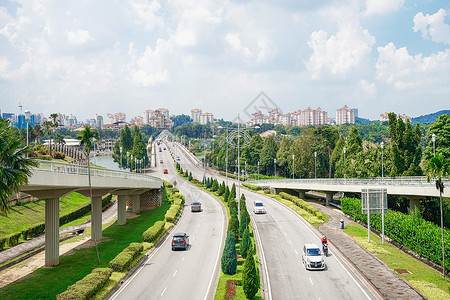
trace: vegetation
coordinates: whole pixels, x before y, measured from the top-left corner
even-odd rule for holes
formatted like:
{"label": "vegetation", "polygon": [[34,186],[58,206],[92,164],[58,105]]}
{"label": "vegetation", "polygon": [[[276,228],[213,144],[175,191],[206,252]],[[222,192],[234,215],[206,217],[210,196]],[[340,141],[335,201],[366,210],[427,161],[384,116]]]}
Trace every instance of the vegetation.
{"label": "vegetation", "polygon": [[242,278],[242,284],[244,292],[248,300],[249,299],[253,299],[253,298],[256,294],[257,293],[260,286],[260,282],[255,265],[255,263],[253,255],[248,255],[246,259],[244,264],[244,268]]}
{"label": "vegetation", "polygon": [[221,268],[223,273],[226,274],[231,275],[236,273],[237,264],[237,260],[235,242],[235,236],[233,232],[229,230],[226,240],[221,260]]}

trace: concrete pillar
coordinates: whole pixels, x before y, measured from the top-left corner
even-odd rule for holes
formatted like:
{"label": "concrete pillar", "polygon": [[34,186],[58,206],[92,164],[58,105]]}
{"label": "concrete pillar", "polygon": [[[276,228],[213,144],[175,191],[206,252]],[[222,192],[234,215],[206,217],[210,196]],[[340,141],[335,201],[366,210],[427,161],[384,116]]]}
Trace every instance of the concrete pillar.
{"label": "concrete pillar", "polygon": [[137,213],[141,212],[140,211],[140,195],[138,194],[133,194],[132,197],[133,197],[132,208],[132,212]]}
{"label": "concrete pillar", "polygon": [[117,224],[120,225],[125,225],[126,223],[126,195],[118,195],[118,208],[117,206],[118,212],[118,217]]}
{"label": "concrete pillar", "polygon": [[419,209],[420,199],[418,198],[408,198],[409,202],[409,214],[412,214],[417,209]]}
{"label": "concrete pillar", "polygon": [[328,202],[332,200],[335,193],[336,192],[326,192],[326,204],[324,205],[328,205],[330,203]]}
{"label": "concrete pillar", "polygon": [[306,200],[306,191],[302,190],[299,190],[298,192],[298,196],[299,198],[304,200],[305,198]]}
{"label": "concrete pillar", "polygon": [[59,198],[45,199],[45,266],[48,267],[55,266],[59,264]]}
{"label": "concrete pillar", "polygon": [[100,241],[102,237],[102,197],[100,196],[93,196],[91,204],[91,219],[92,223],[91,228],[92,232],[91,233],[91,237],[97,241]]}

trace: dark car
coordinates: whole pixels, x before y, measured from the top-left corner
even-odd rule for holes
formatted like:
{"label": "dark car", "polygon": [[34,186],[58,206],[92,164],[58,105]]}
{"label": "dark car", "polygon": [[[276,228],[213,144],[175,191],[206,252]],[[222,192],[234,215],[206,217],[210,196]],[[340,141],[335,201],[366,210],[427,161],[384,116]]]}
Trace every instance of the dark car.
{"label": "dark car", "polygon": [[193,202],[191,205],[191,212],[197,211],[195,212],[201,212],[201,203],[199,202]]}
{"label": "dark car", "polygon": [[188,248],[189,244],[189,236],[185,233],[175,233],[172,240],[172,251],[174,251],[176,249],[182,249],[186,250]]}

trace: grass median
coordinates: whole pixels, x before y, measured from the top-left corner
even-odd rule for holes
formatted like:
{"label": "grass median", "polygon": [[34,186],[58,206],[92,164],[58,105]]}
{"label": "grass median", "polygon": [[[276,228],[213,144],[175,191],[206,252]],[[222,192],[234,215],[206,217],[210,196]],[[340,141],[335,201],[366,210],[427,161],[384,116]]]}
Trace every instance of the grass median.
{"label": "grass median", "polygon": [[367,238],[367,229],[351,221],[345,228],[344,231],[356,240],[355,241],[373,255],[385,263],[389,267],[394,270],[407,270],[407,273],[397,273],[397,275],[405,279],[416,289],[428,299],[450,299],[450,281],[442,278],[442,274],[402,251],[387,242],[383,245],[380,238],[372,233],[370,243]]}

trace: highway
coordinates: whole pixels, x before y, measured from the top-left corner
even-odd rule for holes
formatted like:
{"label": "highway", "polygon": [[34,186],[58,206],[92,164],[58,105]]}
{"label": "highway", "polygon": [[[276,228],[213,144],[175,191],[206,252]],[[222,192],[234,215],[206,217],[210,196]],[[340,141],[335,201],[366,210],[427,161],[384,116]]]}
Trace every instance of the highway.
{"label": "highway", "polygon": [[[260,194],[241,189],[245,195],[248,210],[255,222],[259,233],[268,273],[268,299],[381,299],[379,294],[337,250],[331,247],[328,257],[324,259],[328,267],[323,271],[307,271],[301,261],[302,248],[305,243],[315,243],[320,245],[320,237],[315,229],[295,213],[275,200]],[[183,169],[187,168],[193,174],[194,178],[201,179],[204,173],[203,169],[192,163],[187,157],[186,153],[179,148],[176,153],[181,157],[181,165]],[[252,202],[257,199],[263,201],[267,213],[263,215],[254,215],[252,211]],[[226,178],[207,171],[207,176],[216,178],[221,181]],[[228,178],[230,188],[234,180]]]}
{"label": "highway", "polygon": [[[200,189],[191,185],[178,177],[168,150],[157,153],[158,172],[150,175],[159,177],[172,183],[176,180],[178,189],[186,196],[186,205],[181,219],[169,236],[149,257],[145,264],[136,271],[110,299],[213,299],[220,271],[220,257],[226,232],[226,210],[216,199]],[[171,235],[176,232],[185,232],[189,235],[190,247],[185,251],[171,251]],[[193,199],[202,201],[202,212],[191,213],[190,204]],[[163,174],[163,169],[168,169],[169,174]],[[163,165],[158,162],[163,159]]]}

